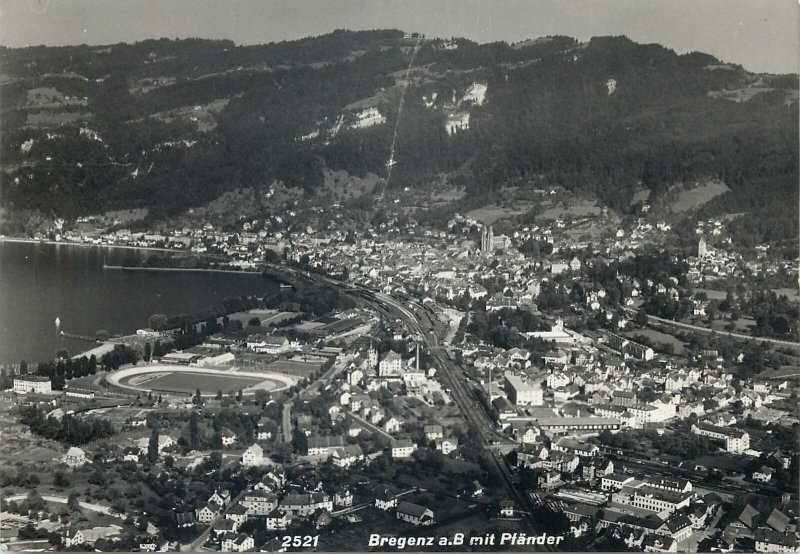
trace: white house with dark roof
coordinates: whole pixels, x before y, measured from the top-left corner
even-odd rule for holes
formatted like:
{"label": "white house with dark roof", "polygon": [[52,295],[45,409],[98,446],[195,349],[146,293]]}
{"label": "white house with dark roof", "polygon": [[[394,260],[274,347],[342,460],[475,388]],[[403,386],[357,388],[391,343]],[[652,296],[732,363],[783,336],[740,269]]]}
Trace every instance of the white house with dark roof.
{"label": "white house with dark roof", "polygon": [[85,453],[83,450],[77,447],[71,447],[67,452],[62,459],[64,463],[71,467],[75,468],[83,466],[87,461]]}
{"label": "white house with dark roof", "polygon": [[409,458],[416,449],[416,444],[409,439],[393,440],[391,446],[391,457],[400,459]]}
{"label": "white house with dark roof", "polygon": [[207,524],[214,520],[222,511],[222,506],[214,502],[209,502],[204,506],[196,510],[196,518],[198,522],[202,523]]}
{"label": "white house with dark roof", "polygon": [[313,456],[329,456],[335,449],[344,447],[345,445],[344,438],[340,436],[319,436],[315,437],[310,437],[307,442],[308,446],[308,455]]}
{"label": "white house with dark roof", "polygon": [[285,510],[277,508],[266,516],[266,528],[271,531],[284,530],[288,527],[291,522],[291,518]]}
{"label": "white house with dark roof", "polygon": [[364,459],[363,451],[360,445],[356,444],[354,445],[348,445],[340,448],[336,448],[331,455],[334,465],[341,468],[348,468]]}

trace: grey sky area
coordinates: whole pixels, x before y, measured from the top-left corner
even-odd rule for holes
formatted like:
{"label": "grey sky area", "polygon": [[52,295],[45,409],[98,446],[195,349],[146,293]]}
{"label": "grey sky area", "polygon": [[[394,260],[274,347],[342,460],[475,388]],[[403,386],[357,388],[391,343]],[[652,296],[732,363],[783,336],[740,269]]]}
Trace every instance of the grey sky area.
{"label": "grey sky area", "polygon": [[317,0],[0,0],[0,44],[7,46],[93,44],[140,41],[147,38],[178,37],[228,38],[239,44],[256,44],[322,34],[341,28],[356,30],[390,28],[421,32],[430,37],[462,36],[481,42],[501,40],[512,42],[560,33],[582,39],[600,35],[626,35],[637,42],[660,43],[679,52],[703,51],[756,72],[797,73],[800,45],[798,0]]}

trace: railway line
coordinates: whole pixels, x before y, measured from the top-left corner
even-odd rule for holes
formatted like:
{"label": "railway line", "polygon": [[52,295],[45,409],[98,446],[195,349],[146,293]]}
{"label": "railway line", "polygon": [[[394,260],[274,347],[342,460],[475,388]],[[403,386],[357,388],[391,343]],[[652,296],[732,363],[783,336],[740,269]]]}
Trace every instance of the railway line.
{"label": "railway line", "polygon": [[[424,312],[425,308],[409,298],[402,301],[385,294],[357,285],[336,280],[326,276],[293,269],[288,269],[291,273],[335,287],[357,299],[359,303],[369,306],[391,320],[400,320],[425,344],[439,371],[439,376],[470,426],[477,431],[479,443],[487,453],[491,466],[499,477],[509,498],[514,500],[521,509],[523,519],[534,533],[538,532],[536,523],[531,514],[535,506],[531,498],[517,487],[510,469],[499,451],[498,445],[517,446],[515,442],[497,432],[493,421],[483,408],[481,404],[447,351],[439,342],[439,338],[436,334],[434,322],[429,317],[427,329],[412,308]],[[542,545],[538,548],[543,551],[554,551],[554,546]]]}
{"label": "railway line", "polygon": [[[418,316],[401,301],[390,296],[354,285],[337,281],[324,276],[314,276],[330,285],[339,287],[391,319],[400,319],[425,344],[439,371],[439,376],[444,386],[448,388],[451,396],[462,412],[469,425],[477,431],[480,444],[486,451],[492,467],[499,477],[508,496],[520,506],[526,522],[535,533],[536,525],[531,513],[534,506],[530,498],[516,486],[512,473],[500,452],[496,450],[496,445],[516,446],[515,442],[496,432],[493,420],[484,409],[466,380],[462,378],[460,370],[451,359],[448,352],[439,342],[439,338],[434,331],[434,322],[428,318],[428,329],[423,325]],[[544,545],[540,549],[547,551],[555,550],[552,546]],[[413,301],[405,301],[413,309],[415,305]],[[424,308],[416,303],[416,308],[424,312]],[[305,276],[311,278],[310,273]]]}

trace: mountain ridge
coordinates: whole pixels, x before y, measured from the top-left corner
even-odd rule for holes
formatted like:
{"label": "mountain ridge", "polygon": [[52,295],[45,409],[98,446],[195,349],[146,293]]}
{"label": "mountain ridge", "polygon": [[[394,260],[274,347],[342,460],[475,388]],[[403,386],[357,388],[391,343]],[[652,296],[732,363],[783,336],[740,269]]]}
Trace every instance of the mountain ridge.
{"label": "mountain ridge", "polygon": [[[344,171],[353,176],[387,175],[387,162],[395,162],[388,187],[426,188],[441,175],[456,174],[472,203],[491,197],[502,186],[524,182],[549,182],[591,197],[616,210],[626,212],[636,191],[646,187],[654,201],[677,181],[720,178],[731,188],[702,208],[707,212],[744,208],[754,217],[772,212],[786,229],[781,234],[796,236],[797,122],[797,76],[756,74],[703,53],[677,54],[664,46],[638,44],[625,37],[596,37],[584,43],[559,35],[515,44],[499,42],[480,44],[464,39],[429,39],[395,30],[350,32],[341,30],[322,36],[256,46],[238,46],[229,41],[163,39],[105,46],[2,48],[0,94],[5,131],[0,150],[3,171],[0,194],[5,232],[19,232],[25,225],[18,214],[35,213],[68,219],[109,209],[148,208],[151,222],[175,216],[238,188],[280,182],[314,196],[324,183],[326,171]],[[770,236],[763,225],[753,231],[759,238]],[[396,128],[395,155],[389,159]],[[398,124],[400,97],[405,104]]]}

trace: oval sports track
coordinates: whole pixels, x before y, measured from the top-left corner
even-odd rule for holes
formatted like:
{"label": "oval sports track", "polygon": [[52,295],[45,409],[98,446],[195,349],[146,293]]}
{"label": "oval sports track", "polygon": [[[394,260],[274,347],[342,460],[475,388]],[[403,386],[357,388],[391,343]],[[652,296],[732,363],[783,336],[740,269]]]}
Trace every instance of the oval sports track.
{"label": "oval sports track", "polygon": [[106,381],[111,385],[125,389],[146,392],[158,392],[192,394],[199,388],[204,396],[213,396],[219,391],[225,393],[241,391],[245,394],[254,394],[255,390],[261,389],[271,392],[281,391],[296,384],[296,379],[291,376],[273,373],[260,373],[244,371],[235,371],[185,366],[156,364],[119,370],[106,375]]}

